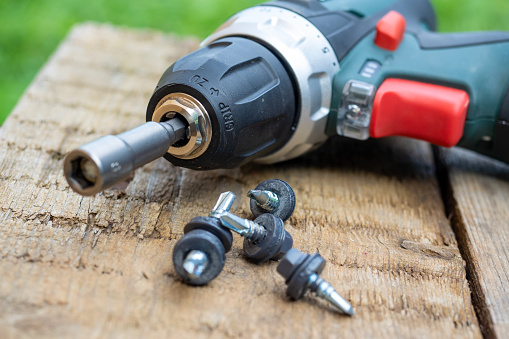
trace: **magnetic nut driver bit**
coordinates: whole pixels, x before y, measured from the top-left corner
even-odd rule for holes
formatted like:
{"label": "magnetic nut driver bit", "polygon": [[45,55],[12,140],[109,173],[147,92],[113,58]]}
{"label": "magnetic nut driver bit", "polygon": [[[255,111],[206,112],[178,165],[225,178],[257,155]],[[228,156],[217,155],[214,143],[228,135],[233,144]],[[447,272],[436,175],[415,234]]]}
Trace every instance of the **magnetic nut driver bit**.
{"label": "magnetic nut driver bit", "polygon": [[289,184],[282,180],[278,179],[272,179],[261,182],[254,190],[250,190],[247,195],[251,198],[250,205],[251,211],[255,217],[257,217],[265,213],[269,213],[285,221],[291,216],[295,208],[296,202],[295,193]]}
{"label": "magnetic nut driver bit", "polygon": [[307,290],[311,290],[319,297],[327,301],[343,313],[350,315],[354,315],[354,310],[352,306],[334,290],[332,286],[320,277],[320,275],[324,268],[326,263],[324,259],[317,253],[311,255],[303,253],[296,249],[290,249],[282,259],[277,268],[277,272],[283,276],[287,285],[286,295],[293,299],[297,300],[303,297]]}
{"label": "magnetic nut driver bit", "polygon": [[210,217],[197,217],[192,219],[184,228],[184,235],[174,247],[173,256],[173,263],[176,271],[185,283],[192,285],[204,285],[213,279],[222,271],[225,261],[225,253],[231,250],[233,239],[232,234],[227,228],[223,227],[220,220],[214,216],[214,211],[228,211],[236,198],[234,194],[228,195],[222,193]]}
{"label": "magnetic nut driver bit", "polygon": [[[262,263],[271,260],[279,260],[293,245],[293,239],[289,233],[284,229],[284,225],[283,220],[271,214],[266,213],[260,215],[253,221],[241,218],[227,211],[217,212],[213,211],[213,214],[218,216],[223,226],[235,232],[244,237],[243,249],[246,257],[257,263]],[[226,192],[222,194],[233,195],[233,192]]]}
{"label": "magnetic nut driver bit", "polygon": [[85,196],[94,195],[122,180],[129,177],[135,169],[163,156],[167,153],[169,147],[182,140],[186,140],[186,134],[189,124],[183,119],[178,116],[170,120],[159,123],[151,121],[116,136],[110,135],[97,139],[70,152],[66,157],[64,163],[64,174],[69,184],[73,190]]}

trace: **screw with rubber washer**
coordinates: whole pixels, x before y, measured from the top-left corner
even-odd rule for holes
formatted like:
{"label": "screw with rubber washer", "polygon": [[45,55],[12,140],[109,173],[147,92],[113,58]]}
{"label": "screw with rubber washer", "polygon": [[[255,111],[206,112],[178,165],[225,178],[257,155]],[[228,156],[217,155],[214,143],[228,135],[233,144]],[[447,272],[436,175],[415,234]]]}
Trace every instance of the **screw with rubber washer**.
{"label": "screw with rubber washer", "polygon": [[[293,245],[293,239],[289,233],[285,230],[283,221],[279,218],[271,214],[266,213],[257,217],[254,222],[237,216],[227,211],[216,213],[213,211],[214,214],[218,216],[223,226],[244,237],[243,249],[246,256],[255,262],[260,263],[270,260],[279,260]],[[234,193],[227,192],[229,195]]]}
{"label": "screw with rubber washer", "polygon": [[225,261],[225,254],[232,248],[233,238],[231,232],[227,229],[223,227],[215,212],[225,213],[229,211],[236,197],[233,193],[229,194],[221,194],[216,204],[209,217],[194,217],[184,228],[184,235],[174,247],[173,256],[173,263],[176,271],[183,281],[191,285],[204,285],[213,279],[222,271]]}
{"label": "screw with rubber washer", "polygon": [[247,195],[251,199],[250,204],[250,208],[255,218],[265,213],[269,213],[274,215],[285,221],[291,216],[295,208],[296,202],[295,193],[289,184],[282,180],[278,179],[271,179],[261,182],[254,190],[250,190]]}
{"label": "screw with rubber washer", "polygon": [[297,300],[303,297],[307,290],[314,292],[319,297],[327,301],[342,312],[348,315],[354,315],[354,309],[350,304],[335,291],[333,287],[319,276],[325,267],[326,261],[317,253],[311,255],[303,253],[298,250],[293,248],[287,252],[277,267],[277,272],[283,276],[287,285],[286,295],[293,299]]}

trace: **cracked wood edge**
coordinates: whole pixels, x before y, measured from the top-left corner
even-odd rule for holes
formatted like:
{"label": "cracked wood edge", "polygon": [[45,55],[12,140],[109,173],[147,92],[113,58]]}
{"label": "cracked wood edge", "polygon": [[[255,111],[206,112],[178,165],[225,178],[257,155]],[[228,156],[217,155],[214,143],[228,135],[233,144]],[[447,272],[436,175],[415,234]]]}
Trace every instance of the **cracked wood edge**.
{"label": "cracked wood edge", "polygon": [[509,330],[509,169],[508,165],[468,151],[459,149],[449,150],[442,149],[437,153],[441,169],[444,192],[447,208],[452,217],[452,222],[460,247],[463,256],[467,264],[469,279],[476,311],[479,318],[484,335],[488,338],[505,338]]}
{"label": "cracked wood edge", "polygon": [[[322,338],[342,336],[357,337],[426,337],[477,338],[481,336],[470,298],[470,291],[454,234],[444,212],[429,145],[400,138],[362,142],[334,138],[318,151],[295,160],[272,166],[246,166],[240,169],[198,172],[177,168],[162,159],[144,167],[120,187],[86,199],[70,191],[62,175],[62,159],[67,151],[104,134],[119,133],[142,122],[145,105],[161,73],[172,61],[198,47],[195,40],[180,40],[156,32],[119,29],[103,25],[85,24],[74,29],[38,75],[0,131],[0,276],[0,331],[6,338],[71,336],[79,338],[154,337],[245,337]],[[208,214],[220,192],[231,190],[239,197],[232,210],[245,218],[250,214],[245,192],[268,178],[280,178],[292,184],[297,196],[297,209],[286,225],[298,249],[310,252],[318,251],[328,262],[322,275],[357,309],[354,318],[341,316],[311,295],[295,303],[285,299],[283,279],[275,272],[276,262],[256,266],[242,258],[242,240],[235,236],[233,250],[227,255],[225,268],[219,277],[203,288],[192,288],[181,283],[173,269],[171,259],[172,249],[182,232],[183,225],[194,216]]]}

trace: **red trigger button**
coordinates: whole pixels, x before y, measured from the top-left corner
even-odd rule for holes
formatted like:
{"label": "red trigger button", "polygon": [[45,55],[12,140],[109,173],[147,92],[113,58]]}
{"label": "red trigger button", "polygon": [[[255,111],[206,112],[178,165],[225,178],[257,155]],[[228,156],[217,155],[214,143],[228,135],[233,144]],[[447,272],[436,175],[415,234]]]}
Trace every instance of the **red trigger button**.
{"label": "red trigger button", "polygon": [[371,137],[377,138],[398,135],[425,140],[437,145],[448,147],[456,145],[462,136],[470,99],[468,94],[463,90],[414,81],[399,79],[386,79],[376,93],[374,100],[369,133]]}
{"label": "red trigger button", "polygon": [[405,18],[399,13],[395,11],[390,11],[383,17],[379,20],[376,26],[376,30],[375,43],[378,47],[391,51],[395,51],[403,39],[405,30],[406,24]]}

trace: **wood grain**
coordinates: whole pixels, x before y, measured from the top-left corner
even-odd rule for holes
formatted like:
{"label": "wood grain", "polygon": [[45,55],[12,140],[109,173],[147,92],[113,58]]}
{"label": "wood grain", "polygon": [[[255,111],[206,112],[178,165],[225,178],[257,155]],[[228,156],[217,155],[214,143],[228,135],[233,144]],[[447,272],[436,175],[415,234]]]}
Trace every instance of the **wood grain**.
{"label": "wood grain", "polygon": [[[239,169],[196,172],[175,167],[162,159],[136,171],[132,180],[96,196],[85,198],[70,191],[62,175],[62,159],[67,151],[104,134],[118,133],[143,122],[145,106],[160,75],[172,61],[198,47],[195,40],[181,40],[155,32],[134,31],[93,24],[77,25],[36,78],[2,128],[0,152],[0,332],[3,338],[52,338],[57,336],[83,338],[252,337],[256,338],[403,337],[481,338],[480,329],[473,309],[463,261],[443,205],[430,146],[401,138],[362,142],[335,138],[317,151],[301,158],[273,166],[249,165]],[[195,216],[208,214],[220,192],[231,190],[238,196],[233,212],[245,217],[250,216],[245,192],[268,178],[282,178],[295,188],[298,208],[286,224],[300,251],[319,252],[328,262],[323,275],[357,309],[353,318],[340,315],[311,295],[295,303],[285,299],[283,279],[275,273],[276,262],[256,266],[243,258],[241,238],[236,237],[223,272],[207,286],[195,288],[182,284],[172,267],[171,252],[186,222]]]}
{"label": "wood grain", "polygon": [[495,338],[505,338],[509,332],[509,165],[464,150],[457,149],[453,150],[441,150],[440,159],[444,167],[444,185],[446,189],[446,197],[454,228],[461,246],[462,253],[467,263],[477,313],[483,326],[483,333],[486,337]]}

